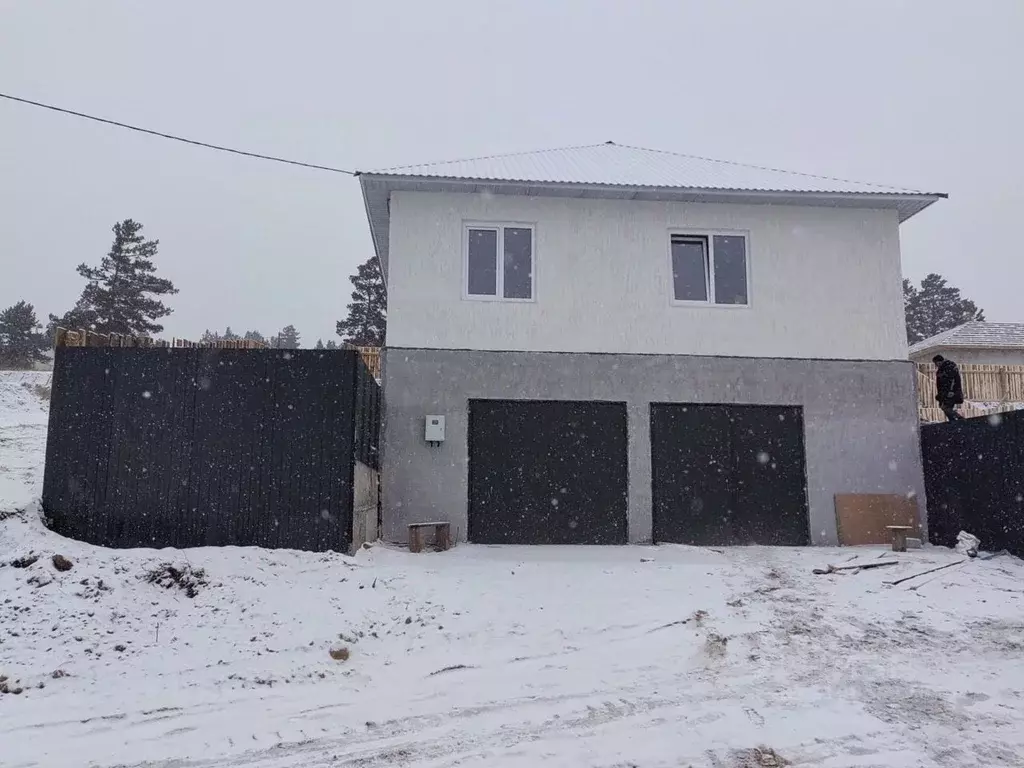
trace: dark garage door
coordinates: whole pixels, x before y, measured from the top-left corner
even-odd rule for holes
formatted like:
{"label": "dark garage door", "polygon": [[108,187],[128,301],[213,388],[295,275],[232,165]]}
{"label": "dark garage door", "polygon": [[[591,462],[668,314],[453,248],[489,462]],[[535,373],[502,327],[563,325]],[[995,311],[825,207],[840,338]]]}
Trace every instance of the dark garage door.
{"label": "dark garage door", "polygon": [[469,540],[476,543],[497,544],[621,544],[626,542],[627,508],[627,420],[625,404],[602,402],[476,400],[470,402],[469,455]]}
{"label": "dark garage door", "polygon": [[705,545],[749,544],[802,545],[809,543],[809,533],[802,409],[798,407],[729,405],[651,404],[651,423],[654,536],[655,541]]}

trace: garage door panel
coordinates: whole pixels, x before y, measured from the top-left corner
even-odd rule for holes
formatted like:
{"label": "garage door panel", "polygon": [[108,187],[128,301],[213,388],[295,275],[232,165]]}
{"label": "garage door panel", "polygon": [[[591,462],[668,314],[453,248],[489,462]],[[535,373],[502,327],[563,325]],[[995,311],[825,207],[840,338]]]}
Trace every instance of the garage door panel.
{"label": "garage door panel", "polygon": [[655,404],[651,406],[652,470],[655,540],[701,545],[753,544],[806,544],[809,540],[806,492],[802,410],[797,407],[690,404]]}
{"label": "garage door panel", "polygon": [[625,405],[620,403],[544,401],[506,401],[480,400],[470,402],[470,437],[469,537],[472,542],[498,544],[618,544],[626,541],[627,446]]}
{"label": "garage door panel", "polygon": [[[731,539],[731,522],[728,514],[731,498],[729,466],[731,462],[728,414],[720,409],[657,404],[652,406],[652,453],[657,458],[652,464],[654,486],[662,491],[655,494],[655,540],[682,543],[724,544]],[[679,440],[678,435],[686,435],[687,439]]]}
{"label": "garage door panel", "polygon": [[790,407],[745,406],[733,408],[733,441],[736,465],[733,506],[737,511],[736,542],[778,545],[804,545],[809,543],[802,414],[800,408]]}

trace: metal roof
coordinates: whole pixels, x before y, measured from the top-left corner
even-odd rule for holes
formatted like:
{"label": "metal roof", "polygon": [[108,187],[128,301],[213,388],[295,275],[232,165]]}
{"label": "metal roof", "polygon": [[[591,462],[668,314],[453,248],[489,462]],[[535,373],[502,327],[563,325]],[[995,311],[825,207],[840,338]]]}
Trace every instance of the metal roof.
{"label": "metal roof", "polygon": [[916,355],[933,349],[958,348],[1024,349],[1024,324],[1008,323],[993,323],[978,321],[972,321],[943,332],[912,345],[909,350],[910,355]]}
{"label": "metal roof", "polygon": [[394,167],[367,172],[372,175],[409,176],[451,179],[542,182],[617,186],[759,191],[813,192],[922,195],[923,191],[839,179],[658,150],[654,150],[607,142],[602,144],[516,153],[442,162]]}
{"label": "metal roof", "polygon": [[388,254],[389,200],[392,191],[450,192],[653,201],[794,205],[884,209],[896,209],[900,223],[947,195],[794,172],[606,142],[602,144],[499,155],[435,163],[393,167],[358,173],[377,255],[386,271]]}

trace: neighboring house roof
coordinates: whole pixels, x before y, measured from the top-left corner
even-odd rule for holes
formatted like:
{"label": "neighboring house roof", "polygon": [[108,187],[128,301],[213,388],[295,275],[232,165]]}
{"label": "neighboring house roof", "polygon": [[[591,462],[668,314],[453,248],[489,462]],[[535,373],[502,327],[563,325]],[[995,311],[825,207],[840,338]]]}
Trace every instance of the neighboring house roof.
{"label": "neighboring house roof", "polygon": [[1024,324],[972,321],[943,332],[912,345],[909,350],[911,357],[934,349],[959,348],[990,349],[1024,349]]}
{"label": "neighboring house roof", "polygon": [[902,222],[947,195],[820,176],[606,142],[601,144],[387,168],[359,173],[370,224],[379,258],[386,264],[387,250],[388,199],[392,190],[482,192],[503,194],[694,202],[763,203],[896,209]]}

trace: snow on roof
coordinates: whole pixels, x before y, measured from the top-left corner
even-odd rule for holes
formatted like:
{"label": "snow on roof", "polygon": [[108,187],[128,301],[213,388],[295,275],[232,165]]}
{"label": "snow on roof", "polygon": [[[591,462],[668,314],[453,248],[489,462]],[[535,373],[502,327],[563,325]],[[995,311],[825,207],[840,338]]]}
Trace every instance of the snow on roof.
{"label": "snow on roof", "polygon": [[452,161],[394,167],[367,172],[368,175],[409,176],[451,179],[604,185],[612,186],[761,191],[919,195],[942,196],[941,194],[782,170],[673,152],[648,149],[609,142],[601,144],[498,155]]}
{"label": "snow on roof", "polygon": [[943,332],[912,345],[909,350],[911,356],[933,349],[946,348],[973,348],[1024,349],[1024,323],[995,323],[972,321]]}

